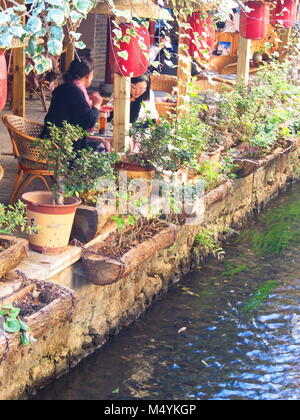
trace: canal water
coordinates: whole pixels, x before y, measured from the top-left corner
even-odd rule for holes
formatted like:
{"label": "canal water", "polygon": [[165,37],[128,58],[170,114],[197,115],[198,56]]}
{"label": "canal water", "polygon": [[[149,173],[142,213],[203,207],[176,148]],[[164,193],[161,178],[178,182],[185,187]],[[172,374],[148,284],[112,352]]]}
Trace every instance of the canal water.
{"label": "canal water", "polygon": [[265,211],[248,224],[238,237],[225,247],[226,255],[222,263],[210,257],[204,269],[191,273],[175,285],[138,320],[128,328],[122,331],[100,350],[80,363],[77,367],[41,391],[33,398],[42,400],[53,399],[89,399],[94,400],[149,399],[168,400],[172,399],[263,400],[300,400],[300,185],[294,185],[291,191],[282,195]]}

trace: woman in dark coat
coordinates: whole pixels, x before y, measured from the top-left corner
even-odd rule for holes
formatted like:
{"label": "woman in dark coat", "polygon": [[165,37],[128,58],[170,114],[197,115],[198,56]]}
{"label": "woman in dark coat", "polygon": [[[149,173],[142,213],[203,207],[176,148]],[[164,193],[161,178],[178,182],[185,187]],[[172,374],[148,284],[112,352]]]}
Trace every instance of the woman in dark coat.
{"label": "woman in dark coat", "polygon": [[[64,83],[58,87],[53,91],[51,103],[49,110],[45,118],[45,124],[42,137],[46,137],[48,132],[48,122],[61,128],[63,121],[67,121],[69,124],[78,125],[87,131],[92,131],[96,124],[99,118],[100,109],[102,104],[102,99],[99,93],[94,93],[89,97],[86,89],[91,85],[94,73],[93,70],[94,69],[92,59],[86,57],[77,59],[72,62],[68,71],[64,76]],[[88,137],[77,142],[76,147],[80,149],[90,146],[100,152],[105,152],[104,140],[99,138],[98,141],[94,138],[93,140]]]}

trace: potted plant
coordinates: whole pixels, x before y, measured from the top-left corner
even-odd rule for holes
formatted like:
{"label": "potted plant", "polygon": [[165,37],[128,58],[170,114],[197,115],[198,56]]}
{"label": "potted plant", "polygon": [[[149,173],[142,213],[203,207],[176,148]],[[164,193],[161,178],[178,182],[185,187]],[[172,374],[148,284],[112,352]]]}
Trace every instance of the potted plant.
{"label": "potted plant", "polygon": [[28,250],[28,241],[11,235],[18,230],[31,232],[27,225],[26,210],[24,204],[20,201],[13,206],[8,206],[6,207],[0,203],[0,279],[9,271],[16,267],[27,254]]}
{"label": "potted plant", "polygon": [[117,155],[113,153],[109,154],[103,154],[95,153],[91,148],[76,150],[76,142],[88,134],[79,127],[75,127],[65,122],[61,128],[51,125],[49,127],[49,138],[37,141],[41,151],[41,158],[49,160],[49,169],[54,172],[56,181],[52,188],[52,192],[41,191],[25,193],[22,198],[27,207],[28,224],[32,227],[39,226],[39,230],[29,237],[30,244],[33,249],[42,253],[55,254],[62,252],[68,244],[76,210],[82,201],[78,198],[81,193],[95,189],[100,178],[112,178],[114,174],[113,166],[117,159]]}
{"label": "potted plant", "polygon": [[[184,136],[182,128],[171,120],[163,118],[156,124],[151,121],[147,124],[141,123],[134,123],[130,131],[130,135],[138,153],[127,153],[119,168],[124,169],[137,175],[136,177],[139,178],[139,173],[151,174],[153,177],[155,169],[157,172],[169,171],[173,173],[183,168],[187,168],[193,165],[195,161],[195,147],[192,148],[188,138],[188,133]],[[150,178],[149,174],[146,179]]]}

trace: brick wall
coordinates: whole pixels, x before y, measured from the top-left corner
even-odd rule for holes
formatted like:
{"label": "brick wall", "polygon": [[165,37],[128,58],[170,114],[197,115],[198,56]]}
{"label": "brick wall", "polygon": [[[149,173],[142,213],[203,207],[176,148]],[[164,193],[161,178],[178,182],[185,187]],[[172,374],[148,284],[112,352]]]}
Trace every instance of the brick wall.
{"label": "brick wall", "polygon": [[92,53],[95,63],[95,70],[94,83],[98,83],[105,80],[105,75],[106,64],[107,44],[107,40],[108,20],[107,16],[96,14],[96,24],[95,39],[94,48]]}

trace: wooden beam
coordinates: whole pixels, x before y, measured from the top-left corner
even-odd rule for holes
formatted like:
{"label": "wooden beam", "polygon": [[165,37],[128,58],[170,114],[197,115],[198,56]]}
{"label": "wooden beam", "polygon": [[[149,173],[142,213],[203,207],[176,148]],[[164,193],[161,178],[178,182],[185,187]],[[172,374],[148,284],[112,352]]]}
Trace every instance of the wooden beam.
{"label": "wooden beam", "polygon": [[25,47],[20,47],[22,48],[17,48],[13,50],[13,114],[20,116],[24,118],[26,113],[25,105],[26,91],[25,66],[26,66],[25,57]]}
{"label": "wooden beam", "polygon": [[178,69],[177,73],[178,85],[178,93],[177,106],[178,108],[184,104],[186,100],[186,97],[188,89],[188,85],[191,80],[192,61],[189,52],[188,48],[189,42],[189,37],[187,37],[187,30],[183,27],[184,21],[183,19],[179,19],[179,33],[178,56]]}
{"label": "wooden beam", "polygon": [[130,103],[131,81],[130,77],[123,77],[117,74],[114,74],[114,116],[113,120],[114,130],[113,145],[114,149],[118,152],[123,151],[129,147],[129,138],[127,134],[129,130],[130,120]]}
{"label": "wooden beam", "polygon": [[251,58],[251,40],[240,37],[239,41],[238,54],[237,79],[237,83],[243,82],[247,85],[249,81],[250,60]]}

